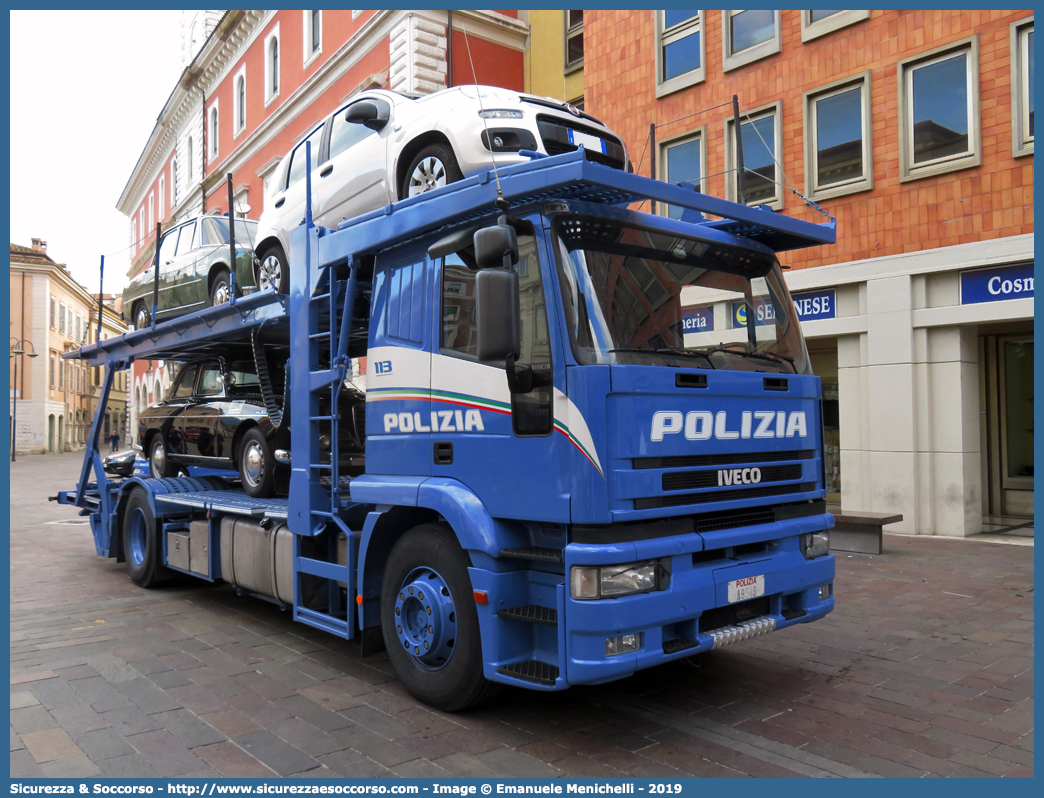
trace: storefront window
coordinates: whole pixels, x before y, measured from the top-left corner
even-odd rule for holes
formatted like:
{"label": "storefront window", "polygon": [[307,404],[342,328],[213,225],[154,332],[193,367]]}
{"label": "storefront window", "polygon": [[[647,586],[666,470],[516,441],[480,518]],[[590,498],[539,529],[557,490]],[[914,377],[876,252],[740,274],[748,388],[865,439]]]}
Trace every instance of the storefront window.
{"label": "storefront window", "polygon": [[1004,342],[1004,394],[1005,426],[1004,433],[1006,478],[1033,478],[1033,446],[1034,442],[1033,403],[1033,340]]}
{"label": "storefront window", "polygon": [[840,440],[838,383],[823,381],[822,386],[823,404],[825,485],[829,500],[840,501],[841,483],[841,459]]}

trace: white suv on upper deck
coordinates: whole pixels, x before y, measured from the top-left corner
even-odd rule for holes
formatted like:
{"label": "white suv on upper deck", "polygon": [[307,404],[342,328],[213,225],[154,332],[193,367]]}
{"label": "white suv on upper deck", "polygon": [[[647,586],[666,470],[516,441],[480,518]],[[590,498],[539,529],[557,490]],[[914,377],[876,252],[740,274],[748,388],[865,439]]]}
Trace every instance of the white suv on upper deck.
{"label": "white suv on upper deck", "polygon": [[362,92],[310,130],[281,161],[272,179],[260,218],[255,250],[260,260],[259,287],[275,286],[282,294],[290,288],[286,254],[289,248],[289,231],[300,224],[305,214],[305,143],[311,141],[313,218],[316,224],[335,228],[340,221],[490,168],[495,156],[498,167],[528,161],[521,149],[554,156],[584,146],[590,159],[621,169],[632,169],[622,138],[592,116],[560,101],[487,86],[467,85],[416,98],[382,89]]}

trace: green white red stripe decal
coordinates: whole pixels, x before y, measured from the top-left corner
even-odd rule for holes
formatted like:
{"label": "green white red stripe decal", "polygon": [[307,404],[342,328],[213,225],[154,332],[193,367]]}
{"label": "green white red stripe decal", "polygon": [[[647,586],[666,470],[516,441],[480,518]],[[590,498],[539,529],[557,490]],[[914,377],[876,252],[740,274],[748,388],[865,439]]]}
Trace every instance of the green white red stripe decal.
{"label": "green white red stripe decal", "polygon": [[[438,390],[430,390],[410,388],[393,388],[379,389],[369,388],[367,392],[367,402],[396,400],[405,401],[430,401],[488,411],[511,416],[510,404],[481,398],[471,395]],[[566,424],[556,418],[554,422],[554,428],[566,437],[570,442],[596,469],[602,478],[606,478],[595,455],[584,446]]]}

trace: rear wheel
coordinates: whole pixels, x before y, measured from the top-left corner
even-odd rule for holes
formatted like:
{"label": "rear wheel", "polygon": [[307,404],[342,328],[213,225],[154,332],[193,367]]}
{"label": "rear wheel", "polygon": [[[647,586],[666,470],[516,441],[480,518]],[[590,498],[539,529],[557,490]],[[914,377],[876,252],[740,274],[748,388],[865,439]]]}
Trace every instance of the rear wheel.
{"label": "rear wheel", "polygon": [[452,532],[445,524],[420,525],[406,533],[394,545],[385,568],[381,594],[381,612],[383,636],[392,665],[406,689],[421,701],[444,711],[457,711],[484,701],[497,690],[498,685],[484,678],[479,626],[468,569],[469,559]]}
{"label": "rear wheel", "polygon": [[150,445],[149,454],[150,473],[153,478],[164,478],[177,476],[178,471],[177,466],[171,463],[167,455],[168,454],[162,434],[155,435]]}
{"label": "rear wheel", "polygon": [[134,307],[132,314],[134,329],[137,330],[145,329],[151,325],[150,315],[143,301],[139,301]]}
{"label": "rear wheel", "polygon": [[462,179],[463,175],[460,169],[451,147],[442,143],[434,143],[423,148],[414,158],[407,170],[400,194],[400,198],[412,197]]}
{"label": "rear wheel", "polygon": [[259,291],[271,287],[278,293],[285,294],[289,293],[289,276],[286,257],[280,245],[274,245],[265,251],[260,258],[257,281]]}
{"label": "rear wheel", "polygon": [[167,572],[160,562],[162,548],[159,537],[160,531],[144,490],[136,487],[132,492],[124,509],[122,529],[123,552],[129,576],[136,585],[145,588],[154,587],[167,576]]}
{"label": "rear wheel", "polygon": [[251,496],[257,498],[266,498],[273,495],[275,462],[269,444],[260,428],[252,427],[243,435],[238,458],[240,475],[244,489]]}

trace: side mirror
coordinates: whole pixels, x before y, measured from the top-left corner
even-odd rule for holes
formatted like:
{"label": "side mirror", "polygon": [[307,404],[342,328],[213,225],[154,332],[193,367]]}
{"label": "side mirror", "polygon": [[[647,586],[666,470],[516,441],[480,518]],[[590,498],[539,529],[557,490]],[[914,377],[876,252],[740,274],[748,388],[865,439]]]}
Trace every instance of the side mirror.
{"label": "side mirror", "polygon": [[[479,269],[484,269],[508,267],[517,263],[519,259],[519,251],[516,232],[514,228],[505,224],[497,224],[477,230],[473,238],[476,262]],[[516,279],[516,297],[517,295],[517,277]]]}
{"label": "side mirror", "polygon": [[353,124],[360,124],[374,130],[380,130],[388,123],[387,113],[382,115],[376,103],[366,100],[355,103],[348,108],[346,115],[346,122]]}
{"label": "side mirror", "polygon": [[480,361],[499,361],[519,354],[521,347],[520,320],[520,300],[518,276],[513,271],[498,269],[480,270],[476,276],[477,355]]}
{"label": "side mirror", "polygon": [[224,384],[227,388],[231,388],[235,385],[237,381],[235,376],[232,372],[227,372],[222,375],[222,380]]}

